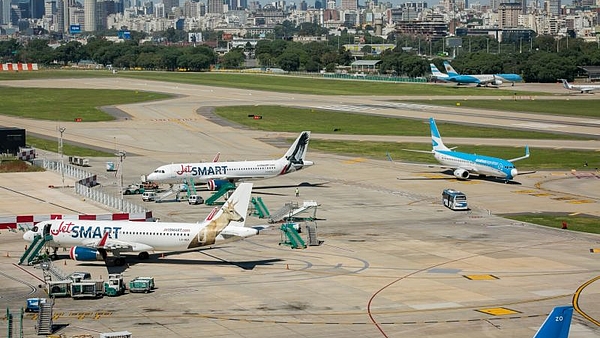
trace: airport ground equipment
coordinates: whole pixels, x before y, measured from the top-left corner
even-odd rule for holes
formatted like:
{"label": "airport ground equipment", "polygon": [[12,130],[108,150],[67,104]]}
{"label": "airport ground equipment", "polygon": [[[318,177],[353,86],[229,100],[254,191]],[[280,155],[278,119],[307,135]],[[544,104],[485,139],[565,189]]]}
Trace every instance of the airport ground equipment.
{"label": "airport ground equipment", "polygon": [[105,295],[112,297],[122,295],[125,293],[125,285],[123,281],[123,276],[120,274],[109,274],[108,279],[105,283],[104,288]]}
{"label": "airport ground equipment", "polygon": [[235,184],[231,183],[227,183],[222,185],[217,192],[213,193],[210,197],[205,200],[205,204],[207,205],[211,205],[211,206],[216,204],[218,199],[225,195],[231,190],[235,190],[236,188]]}
{"label": "airport ground equipment", "polygon": [[445,189],[442,193],[442,202],[444,206],[452,210],[468,210],[467,198],[465,194],[459,191],[452,189]]}
{"label": "airport ground equipment", "polygon": [[47,242],[52,240],[52,236],[50,235],[43,236],[35,235],[34,240],[21,257],[19,261],[19,265],[25,263],[28,265],[35,264],[35,262],[40,260],[40,252],[41,250]]}
{"label": "airport ground equipment", "polygon": [[170,189],[163,192],[159,195],[155,196],[154,201],[158,203],[165,201],[171,196],[175,193],[175,201],[179,201],[180,197],[179,196],[181,192],[185,192],[189,194],[188,190],[188,185],[186,184],[175,184],[170,187]]}
{"label": "airport ground equipment", "polygon": [[121,332],[116,332],[100,333],[100,338],[131,338],[132,336],[132,334],[128,331],[119,331]]}
{"label": "airport ground equipment", "polygon": [[154,277],[139,276],[134,279],[142,281],[147,280],[149,284],[151,290],[155,289],[155,282]]}
{"label": "airport ground equipment", "polygon": [[48,281],[46,283],[46,290],[49,297],[57,298],[60,297],[70,297],[70,291],[72,280],[68,279],[64,279],[66,280],[62,280]]}
{"label": "airport ground equipment", "polygon": [[54,301],[47,301],[43,303],[40,303],[38,315],[37,323],[36,327],[38,335],[45,335],[52,334],[53,330],[53,320],[52,322],[53,314],[53,309]]}
{"label": "airport ground equipment", "polygon": [[147,190],[140,184],[134,184],[136,183],[128,185],[125,189],[124,187],[123,194],[125,195],[142,194]]}
{"label": "airport ground equipment", "polygon": [[39,298],[35,297],[37,298],[28,298],[25,310],[25,312],[39,312],[40,308],[40,305],[47,302],[47,298]]}
{"label": "airport ground equipment", "polygon": [[306,222],[307,236],[308,241],[307,241],[309,246],[319,246],[322,242],[318,240],[317,233],[317,223],[315,222]]}
{"label": "airport ground equipment", "polygon": [[204,200],[200,195],[194,194],[188,196],[188,204],[190,205],[194,205],[203,204],[204,202]]}
{"label": "airport ground equipment", "polygon": [[193,180],[193,178],[190,178],[185,180],[185,183],[187,187],[186,191],[188,200],[190,199],[190,196],[195,195],[197,195],[195,184]]}
{"label": "airport ground equipment", "polygon": [[147,293],[151,291],[152,289],[152,280],[144,278],[139,279],[139,277],[135,278],[129,282],[129,291],[135,293]]}
{"label": "airport ground equipment", "polygon": [[103,297],[105,291],[104,288],[104,281],[84,280],[83,281],[71,283],[70,292],[72,298],[99,298]]}
{"label": "airport ground equipment", "polygon": [[302,249],[307,247],[304,241],[299,234],[295,227],[297,227],[296,223],[285,223],[280,226],[281,234],[281,240],[279,245],[287,245],[294,249]]}
{"label": "airport ground equipment", "polygon": [[[311,221],[316,219],[316,215],[318,204],[316,201],[304,201],[301,206],[295,202],[286,203],[283,207],[269,217],[269,223],[276,223],[282,221],[290,222],[305,221]],[[305,214],[313,210],[312,216],[301,217],[301,214]]]}
{"label": "airport ground equipment", "polygon": [[257,216],[262,219],[265,218],[270,217],[270,214],[268,210],[261,197],[256,198],[252,197],[251,202],[253,204],[254,208],[254,215]]}

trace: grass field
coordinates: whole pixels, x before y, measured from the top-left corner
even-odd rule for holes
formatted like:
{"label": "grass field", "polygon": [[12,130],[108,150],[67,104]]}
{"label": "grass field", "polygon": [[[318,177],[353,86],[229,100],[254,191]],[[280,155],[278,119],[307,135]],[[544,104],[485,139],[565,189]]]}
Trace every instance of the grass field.
{"label": "grass field", "polygon": [[101,111],[98,107],[158,100],[172,97],[172,95],[149,92],[120,90],[80,89],[21,88],[9,87],[0,87],[0,112],[5,115],[56,121],[73,121],[78,118],[85,122],[92,122],[113,120],[112,116]]}
{"label": "grass field", "polygon": [[[255,129],[272,131],[299,132],[303,130],[311,130],[312,132],[330,134],[335,133],[357,135],[384,135],[407,136],[430,136],[429,121],[424,120],[375,116],[331,111],[273,106],[233,106],[216,108],[215,113],[224,118]],[[496,128],[471,126],[466,128],[464,124],[457,124],[438,122],[438,127],[443,136],[454,137],[493,138],[512,139],[510,138],[533,139],[588,139],[572,135],[505,129],[500,127]],[[262,119],[249,118],[248,115],[261,115]]]}
{"label": "grass field", "polygon": [[461,107],[468,109],[480,109],[519,112],[532,112],[536,113],[569,116],[580,116],[596,118],[600,118],[600,100],[514,100],[506,97],[506,99],[488,100],[467,99],[458,101],[454,100],[410,100],[410,102],[437,106]]}
{"label": "grass field", "polygon": [[103,77],[115,76],[110,71],[104,70],[80,70],[59,69],[55,70],[24,71],[18,72],[0,72],[0,81],[5,80],[19,80],[42,79],[78,78]]}
{"label": "grass field", "polygon": [[523,214],[521,215],[501,215],[504,217],[510,219],[556,228],[562,228],[563,220],[567,225],[567,229],[570,231],[576,231],[600,234],[600,218],[582,215],[575,215],[535,214]]}
{"label": "grass field", "polygon": [[[93,157],[108,157],[115,156],[114,153],[107,152],[93,149],[88,147],[83,147],[71,144],[67,142],[63,141],[63,155],[66,156]],[[58,153],[58,139],[47,139],[39,138],[28,135],[27,138],[27,142],[29,146],[39,149]]]}

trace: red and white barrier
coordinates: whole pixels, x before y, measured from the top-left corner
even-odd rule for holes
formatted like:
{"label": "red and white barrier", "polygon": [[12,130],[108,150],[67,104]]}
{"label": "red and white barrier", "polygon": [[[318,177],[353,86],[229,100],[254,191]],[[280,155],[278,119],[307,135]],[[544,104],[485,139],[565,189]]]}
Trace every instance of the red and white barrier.
{"label": "red and white barrier", "polygon": [[0,216],[0,229],[13,229],[17,230],[20,226],[24,228],[31,227],[40,222],[56,219],[85,220],[111,220],[115,221],[119,220],[142,221],[153,221],[152,211],[149,211],[144,213],[136,213],[132,214],[128,213],[104,214],[96,215],[64,215],[60,214],[40,215]]}
{"label": "red and white barrier", "polygon": [[6,63],[1,65],[0,71],[37,71],[38,69],[38,64],[36,63]]}

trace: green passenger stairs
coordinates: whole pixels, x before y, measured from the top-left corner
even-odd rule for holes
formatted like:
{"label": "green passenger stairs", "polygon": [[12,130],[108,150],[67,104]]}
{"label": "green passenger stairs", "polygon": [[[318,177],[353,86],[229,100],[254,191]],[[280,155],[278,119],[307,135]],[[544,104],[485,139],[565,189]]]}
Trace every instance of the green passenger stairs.
{"label": "green passenger stairs", "polygon": [[216,192],[207,199],[205,200],[205,204],[208,205],[212,205],[210,206],[217,204],[218,199],[225,195],[231,190],[237,189],[236,188],[235,184],[231,183],[226,183]]}
{"label": "green passenger stairs", "polygon": [[32,243],[24,253],[19,261],[19,265],[25,263],[30,266],[39,256],[39,253],[44,246],[47,242],[52,240],[52,236],[48,235],[44,236],[36,235]]}
{"label": "green passenger stairs", "polygon": [[254,207],[254,214],[260,218],[261,219],[265,218],[270,217],[270,214],[268,210],[261,197],[256,198],[252,197],[251,201]]}
{"label": "green passenger stairs", "polygon": [[294,223],[285,223],[281,225],[280,229],[282,232],[282,239],[279,245],[288,245],[294,249],[303,249],[307,247],[304,241],[294,227]]}

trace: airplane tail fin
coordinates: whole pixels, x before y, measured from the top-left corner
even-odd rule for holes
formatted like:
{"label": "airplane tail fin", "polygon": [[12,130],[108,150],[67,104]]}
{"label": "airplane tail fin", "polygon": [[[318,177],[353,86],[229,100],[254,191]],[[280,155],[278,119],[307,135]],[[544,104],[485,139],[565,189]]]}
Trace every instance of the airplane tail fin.
{"label": "airplane tail fin", "polygon": [[450,64],[448,61],[444,61],[443,63],[447,74],[450,76],[457,76],[459,75]]}
{"label": "airplane tail fin", "polygon": [[280,160],[284,160],[288,162],[288,164],[280,174],[284,174],[302,169],[304,167],[313,165],[313,161],[306,161],[305,159],[308,147],[310,136],[311,131],[302,131],[295,141],[285,154]]}
{"label": "airplane tail fin", "polygon": [[443,73],[432,63],[430,63],[430,68],[432,75],[433,76],[439,79],[447,78],[448,76],[448,75]]}
{"label": "airplane tail fin", "polygon": [[430,126],[432,141],[432,147],[433,151],[439,151],[446,150],[444,151],[451,150],[445,146],[443,142],[440,134],[436,124],[434,118],[430,118]]}
{"label": "airplane tail fin", "polygon": [[533,338],[567,338],[569,333],[570,326],[573,312],[573,306],[559,306],[555,307],[542,324]]}
{"label": "airplane tail fin", "polygon": [[566,79],[559,79],[563,84],[564,88],[569,89],[569,90],[572,89],[572,85],[570,84],[569,83]]}
{"label": "airplane tail fin", "polygon": [[229,224],[229,226],[238,227],[244,227],[248,214],[248,210],[251,197],[251,193],[253,184],[252,183],[244,182],[245,183],[240,183],[236,189],[227,200],[225,204],[221,208],[218,213],[223,213],[225,208],[234,208],[235,212],[241,216],[241,220],[232,220]]}
{"label": "airplane tail fin", "polygon": [[510,162],[513,162],[524,159],[528,158],[530,155],[529,147],[527,145],[525,148],[525,155],[523,156],[507,160]]}

